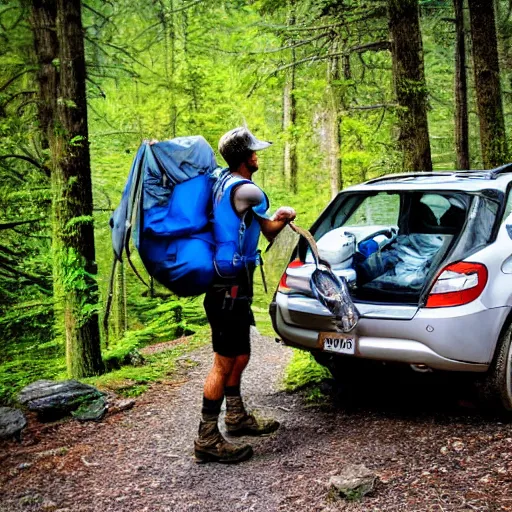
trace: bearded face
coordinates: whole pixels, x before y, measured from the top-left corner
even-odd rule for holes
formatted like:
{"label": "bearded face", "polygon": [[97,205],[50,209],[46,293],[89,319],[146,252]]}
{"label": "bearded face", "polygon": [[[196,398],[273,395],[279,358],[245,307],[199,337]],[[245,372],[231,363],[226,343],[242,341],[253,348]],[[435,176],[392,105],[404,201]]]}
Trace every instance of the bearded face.
{"label": "bearded face", "polygon": [[258,157],[256,152],[252,152],[252,153],[247,159],[245,163],[247,168],[251,174],[255,173],[258,169]]}

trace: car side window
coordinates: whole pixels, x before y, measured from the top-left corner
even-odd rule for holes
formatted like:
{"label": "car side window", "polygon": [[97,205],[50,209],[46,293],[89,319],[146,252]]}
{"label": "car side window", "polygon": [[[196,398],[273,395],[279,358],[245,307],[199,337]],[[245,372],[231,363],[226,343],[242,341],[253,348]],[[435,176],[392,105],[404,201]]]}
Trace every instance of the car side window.
{"label": "car side window", "polygon": [[506,219],[512,212],[512,188],[511,188],[508,193],[505,210],[504,214],[503,219]]}
{"label": "car side window", "polygon": [[400,206],[400,198],[399,194],[378,193],[380,194],[370,196],[364,199],[361,203],[345,222],[344,225],[357,226],[380,225],[397,225],[398,221]]}

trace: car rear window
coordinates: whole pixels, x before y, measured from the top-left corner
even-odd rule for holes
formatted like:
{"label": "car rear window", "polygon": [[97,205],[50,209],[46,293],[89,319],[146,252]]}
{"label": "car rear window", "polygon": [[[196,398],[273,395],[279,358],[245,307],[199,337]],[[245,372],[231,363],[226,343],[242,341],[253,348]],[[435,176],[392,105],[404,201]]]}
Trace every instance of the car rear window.
{"label": "car rear window", "polygon": [[352,209],[347,215],[345,209],[340,209],[339,213],[331,224],[336,227],[347,226],[361,227],[366,226],[376,226],[376,230],[381,229],[382,226],[397,227],[401,234],[419,233],[434,234],[447,234],[456,235],[460,232],[465,222],[470,201],[468,194],[455,193],[411,192],[383,193],[360,197]]}
{"label": "car rear window", "polygon": [[376,225],[396,225],[398,221],[400,208],[400,196],[396,194],[381,193],[373,196],[366,197],[342,225],[359,226]]}

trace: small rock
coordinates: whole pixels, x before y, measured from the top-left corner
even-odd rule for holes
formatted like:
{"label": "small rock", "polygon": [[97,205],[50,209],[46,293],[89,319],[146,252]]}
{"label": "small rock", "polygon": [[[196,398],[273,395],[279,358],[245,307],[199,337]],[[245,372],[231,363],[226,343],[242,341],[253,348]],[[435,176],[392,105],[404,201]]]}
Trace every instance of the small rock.
{"label": "small rock", "polygon": [[15,438],[20,440],[21,432],[26,426],[27,422],[25,417],[21,410],[15,408],[5,407],[0,407],[0,438]]}
{"label": "small rock", "polygon": [[479,482],[486,484],[488,484],[489,483],[491,479],[490,480],[490,475],[486,475],[479,479]]}
{"label": "small rock", "polygon": [[57,504],[54,502],[50,500],[46,500],[46,498],[41,505],[41,509],[47,511],[55,511],[57,508]]}
{"label": "small rock", "polygon": [[115,414],[121,412],[132,409],[136,403],[135,400],[131,399],[124,399],[120,400],[116,400],[110,405],[109,406],[109,410],[111,414]]}
{"label": "small rock", "polygon": [[440,449],[440,453],[444,455],[446,455],[448,452],[448,448],[445,446],[444,446]]}
{"label": "small rock", "polygon": [[337,475],[331,477],[329,480],[330,493],[332,497],[341,496],[349,500],[359,500],[365,495],[373,490],[377,476],[363,465],[349,464]]}
{"label": "small rock", "polygon": [[31,467],[32,465],[32,463],[28,463],[24,462],[26,463],[21,463],[18,465],[18,469],[21,470],[27,469]]}
{"label": "small rock", "polygon": [[68,447],[63,446],[63,447],[56,448],[36,453],[36,457],[39,458],[51,457],[56,456],[62,456],[66,455],[69,451]]}
{"label": "small rock", "polygon": [[455,451],[458,452],[462,451],[464,448],[464,443],[460,441],[455,441],[452,446]]}

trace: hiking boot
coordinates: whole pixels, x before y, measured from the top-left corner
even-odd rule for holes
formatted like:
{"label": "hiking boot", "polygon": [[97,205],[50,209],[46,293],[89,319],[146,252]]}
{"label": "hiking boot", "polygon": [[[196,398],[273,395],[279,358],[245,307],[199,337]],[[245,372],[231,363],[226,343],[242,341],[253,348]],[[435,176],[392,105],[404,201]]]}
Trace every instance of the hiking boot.
{"label": "hiking boot", "polygon": [[249,414],[245,409],[241,397],[235,396],[228,396],[226,399],[226,410],[225,421],[227,433],[232,436],[256,436],[267,435],[277,430],[280,426],[279,422],[272,420],[257,419],[253,414]]}
{"label": "hiking boot", "polygon": [[229,442],[223,438],[218,428],[217,421],[200,422],[198,437],[194,442],[194,450],[196,461],[200,463],[210,462],[229,463],[238,463],[247,460],[252,457],[253,451],[251,445],[237,445]]}

